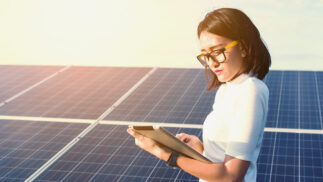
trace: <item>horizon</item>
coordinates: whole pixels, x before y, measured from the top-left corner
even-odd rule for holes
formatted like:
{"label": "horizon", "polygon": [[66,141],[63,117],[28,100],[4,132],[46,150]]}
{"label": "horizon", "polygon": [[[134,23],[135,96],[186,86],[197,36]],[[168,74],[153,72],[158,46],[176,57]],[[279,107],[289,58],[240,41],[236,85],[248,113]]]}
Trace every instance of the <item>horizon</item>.
{"label": "horizon", "polygon": [[291,3],[274,0],[223,1],[217,0],[207,0],[202,3],[191,0],[186,1],[182,0],[174,2],[169,0],[153,2],[146,0],[142,0],[134,2],[129,0],[111,2],[99,0],[89,2],[72,0],[44,1],[31,0],[22,2],[5,0],[0,2],[0,21],[3,28],[0,31],[0,65],[61,65],[94,66],[150,67],[189,68],[201,68],[195,57],[199,52],[199,45],[196,33],[197,26],[207,12],[217,8],[226,7],[238,8],[247,14],[257,27],[272,56],[272,70],[306,70],[319,71],[323,70],[323,54],[320,40],[323,40],[323,24],[318,22],[323,19],[323,0],[311,1],[299,0]]}

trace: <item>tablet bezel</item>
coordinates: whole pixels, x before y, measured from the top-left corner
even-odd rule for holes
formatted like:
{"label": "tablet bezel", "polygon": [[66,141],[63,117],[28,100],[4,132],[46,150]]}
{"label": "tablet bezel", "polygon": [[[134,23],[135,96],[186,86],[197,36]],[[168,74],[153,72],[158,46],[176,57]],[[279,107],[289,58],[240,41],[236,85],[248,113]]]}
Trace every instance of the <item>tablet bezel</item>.
{"label": "tablet bezel", "polygon": [[194,149],[189,146],[168,132],[168,131],[161,127],[157,125],[144,125],[146,126],[140,125],[130,125],[129,127],[133,129],[137,132],[145,136],[150,138],[174,151],[178,152],[181,154],[197,160],[202,161],[200,162],[213,163],[208,159],[202,155]]}

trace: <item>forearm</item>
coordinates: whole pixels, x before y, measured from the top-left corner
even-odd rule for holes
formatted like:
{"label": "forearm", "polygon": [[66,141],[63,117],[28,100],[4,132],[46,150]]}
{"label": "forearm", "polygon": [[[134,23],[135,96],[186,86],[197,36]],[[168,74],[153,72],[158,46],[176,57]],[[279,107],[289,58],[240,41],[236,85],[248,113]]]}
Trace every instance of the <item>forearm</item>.
{"label": "forearm", "polygon": [[[245,174],[250,164],[250,161],[245,161],[226,155],[224,162],[220,163],[206,163],[202,162],[186,157],[179,155],[176,162],[179,167],[190,174],[202,179],[209,181],[242,181]],[[137,133],[132,129],[128,129],[127,132],[134,137],[135,137],[135,141],[136,145],[159,158],[160,160],[168,161],[171,155],[171,151],[165,147],[159,144],[153,140]],[[203,153],[203,144],[198,140],[194,140],[198,143],[189,146],[193,146],[198,152]]]}
{"label": "forearm", "polygon": [[177,165],[183,170],[190,174],[207,181],[234,181],[234,180],[229,174],[224,163],[206,163],[202,162],[189,158],[183,156],[179,156],[177,161]]}

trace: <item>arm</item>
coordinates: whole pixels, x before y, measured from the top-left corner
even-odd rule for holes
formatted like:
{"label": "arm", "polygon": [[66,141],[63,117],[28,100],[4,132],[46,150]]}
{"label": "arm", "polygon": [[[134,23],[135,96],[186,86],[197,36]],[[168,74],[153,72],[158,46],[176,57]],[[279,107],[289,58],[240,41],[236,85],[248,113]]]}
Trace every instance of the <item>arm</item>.
{"label": "arm", "polygon": [[[249,162],[228,156],[226,156],[224,163],[210,163],[212,164],[205,163],[192,159],[183,156],[179,156],[177,161],[177,165],[182,169],[187,172],[199,178],[204,179],[208,181],[242,181],[243,178],[249,166]],[[155,141],[149,138],[143,136],[131,129],[127,129],[128,133],[134,137],[136,145],[143,149],[162,160],[167,161],[170,155],[171,151],[155,142]]]}
{"label": "arm", "polygon": [[213,163],[209,164],[205,163],[192,159],[183,156],[179,156],[177,161],[177,165],[182,169],[187,172],[197,177],[211,182],[212,181],[216,182],[217,181],[242,181],[245,175],[250,164],[250,163],[251,162],[242,160],[226,155],[225,160],[223,163]]}
{"label": "arm", "polygon": [[[244,96],[238,101],[237,106],[239,106],[238,111],[235,115],[233,124],[229,132],[228,145],[226,149],[226,154],[224,162],[218,163],[210,163],[212,164],[205,163],[182,156],[178,156],[177,165],[183,170],[199,178],[209,181],[242,181],[247,171],[253,156],[252,157],[253,152],[257,146],[258,141],[261,139],[261,133],[263,132],[265,115],[266,116],[268,100],[268,90],[258,90],[252,82],[251,85],[240,95]],[[135,137],[136,143],[141,148],[154,155],[162,160],[167,161],[170,155],[170,151],[161,146],[152,140],[132,131],[134,130],[128,130],[129,134]],[[198,145],[203,145],[200,141],[194,148],[198,148]]]}

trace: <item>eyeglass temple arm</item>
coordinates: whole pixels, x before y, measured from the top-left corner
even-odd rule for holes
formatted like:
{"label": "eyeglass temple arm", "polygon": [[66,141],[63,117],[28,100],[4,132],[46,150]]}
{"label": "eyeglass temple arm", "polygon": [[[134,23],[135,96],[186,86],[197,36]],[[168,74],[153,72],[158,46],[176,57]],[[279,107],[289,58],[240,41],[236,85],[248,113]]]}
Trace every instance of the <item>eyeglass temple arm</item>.
{"label": "eyeglass temple arm", "polygon": [[232,42],[223,48],[225,48],[225,50],[227,50],[238,44],[238,41],[234,41]]}

